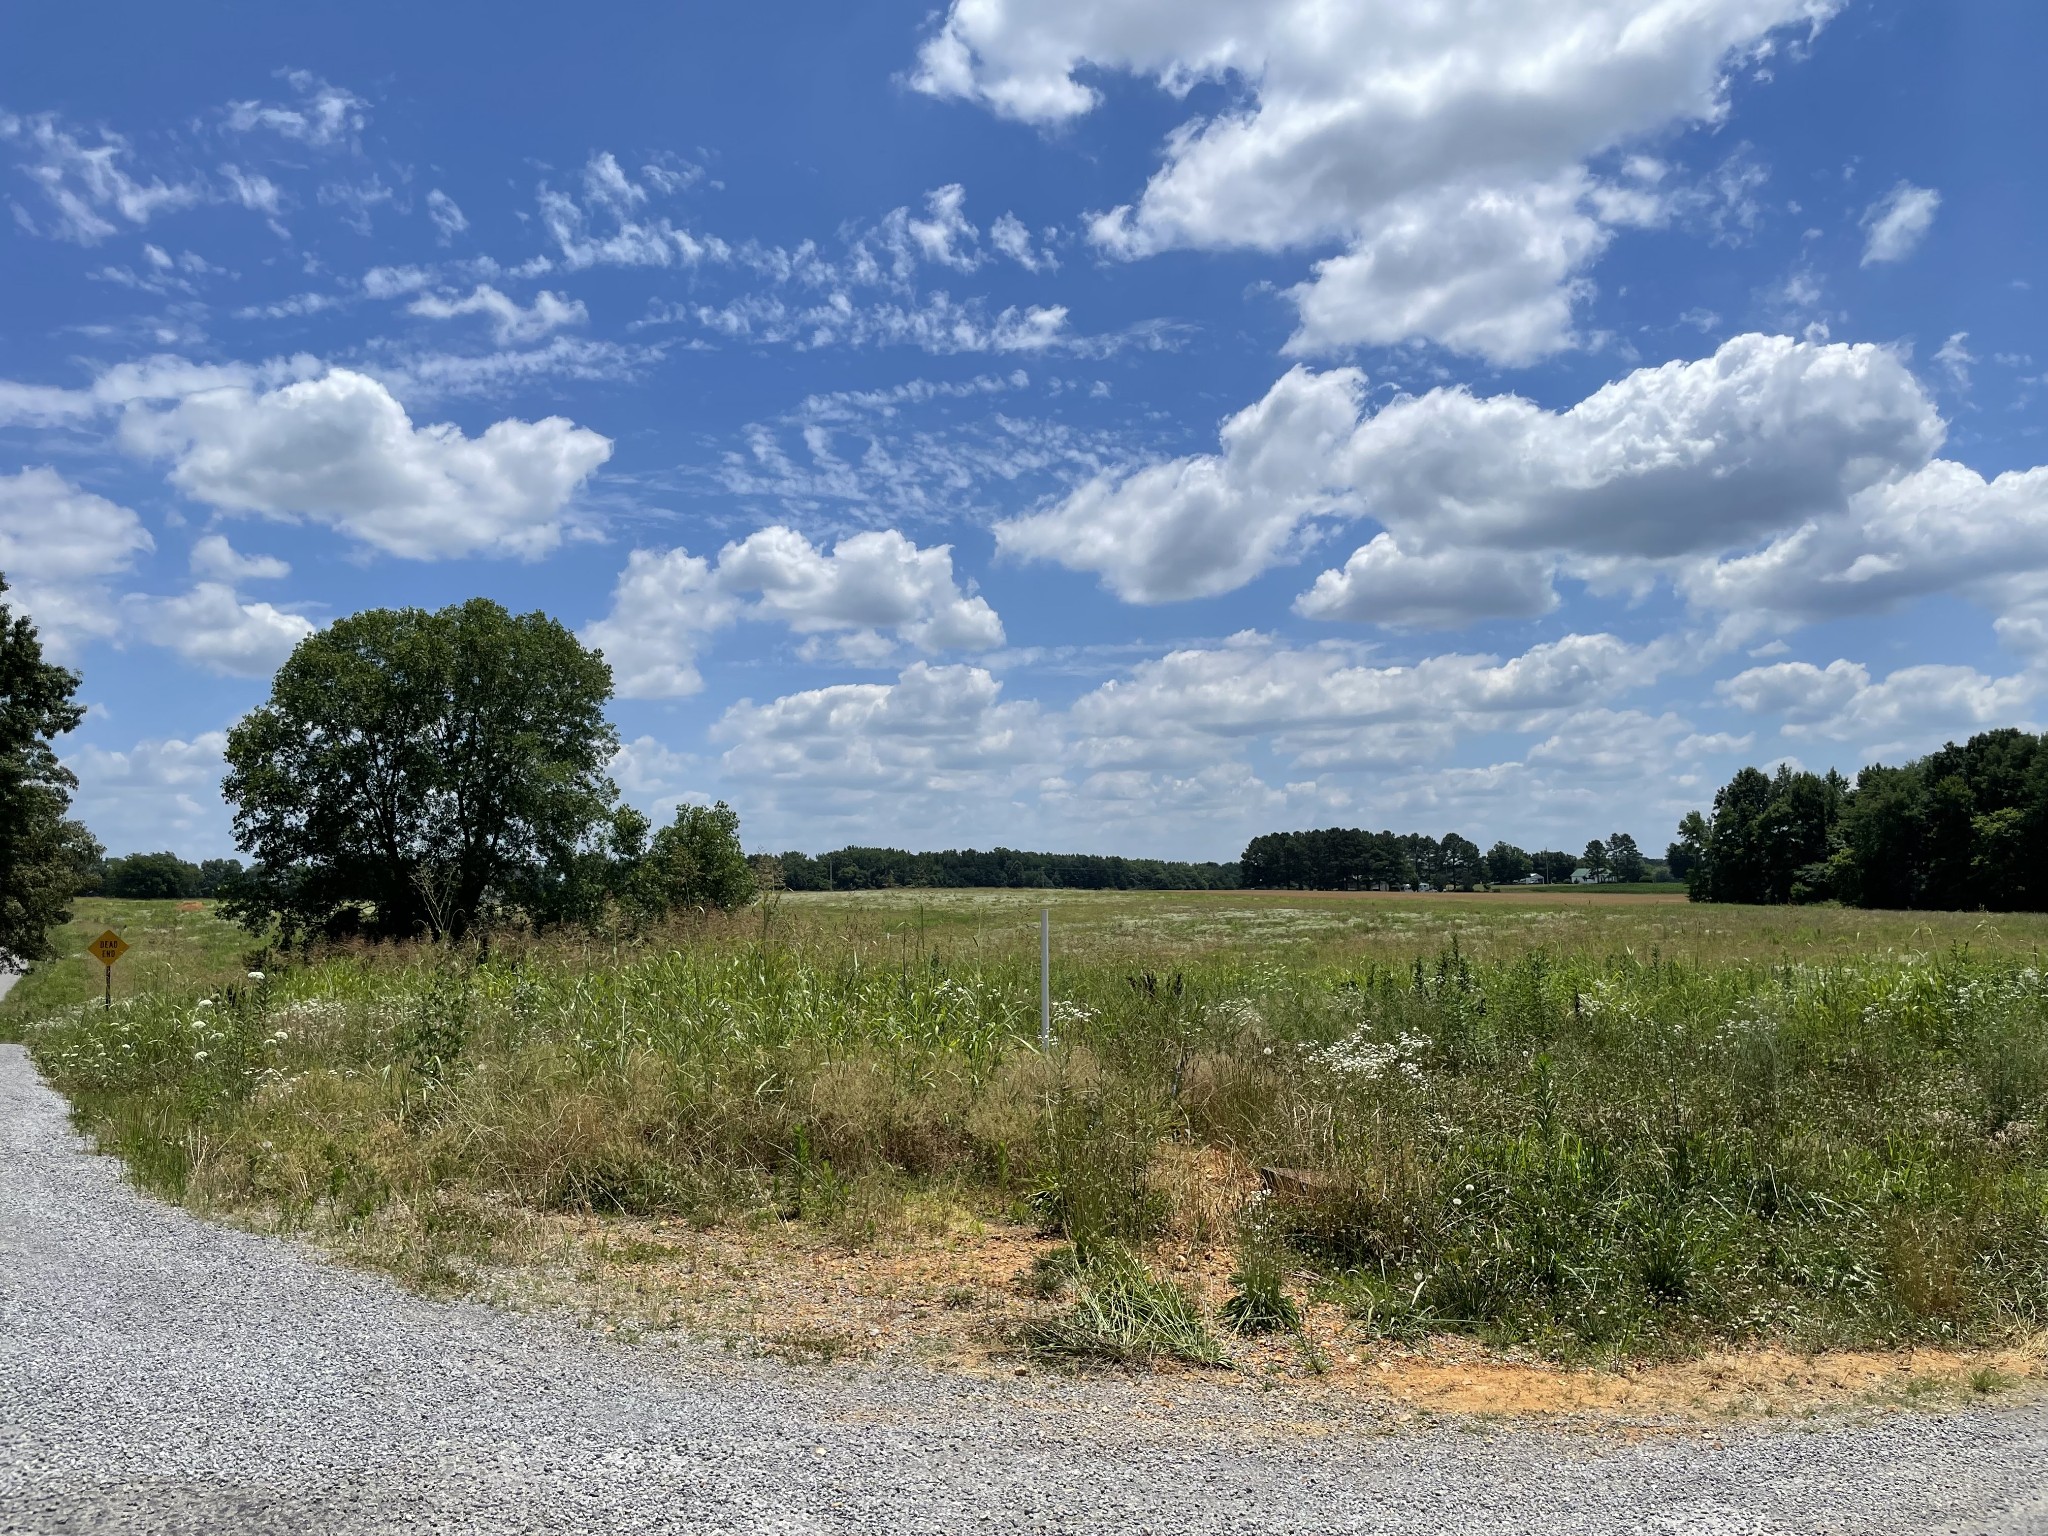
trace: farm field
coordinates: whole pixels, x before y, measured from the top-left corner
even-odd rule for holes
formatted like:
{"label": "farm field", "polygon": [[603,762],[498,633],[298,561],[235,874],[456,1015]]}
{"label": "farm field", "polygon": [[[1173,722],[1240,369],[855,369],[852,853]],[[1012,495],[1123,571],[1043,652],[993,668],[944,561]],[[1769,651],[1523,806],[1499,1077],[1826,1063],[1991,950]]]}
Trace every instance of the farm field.
{"label": "farm field", "polygon": [[[367,947],[243,968],[249,938],[192,904],[81,902],[60,961],[26,979],[0,1011],[94,1136],[148,1189],[216,1216],[303,1235],[423,1288],[580,1311],[613,1330],[679,1329],[802,1358],[905,1356],[985,1370],[1113,1363],[1354,1386],[1452,1408],[1778,1410],[1885,1395],[1991,1391],[2037,1373],[2048,1310],[2048,992],[2045,917],[1697,906],[1663,895],[1520,891],[1461,896],[903,890],[780,897],[745,913],[612,938],[498,939],[487,952]],[[1055,1044],[1038,1048],[1037,912],[1053,909]],[[108,1011],[83,944],[107,925],[131,939]]]}

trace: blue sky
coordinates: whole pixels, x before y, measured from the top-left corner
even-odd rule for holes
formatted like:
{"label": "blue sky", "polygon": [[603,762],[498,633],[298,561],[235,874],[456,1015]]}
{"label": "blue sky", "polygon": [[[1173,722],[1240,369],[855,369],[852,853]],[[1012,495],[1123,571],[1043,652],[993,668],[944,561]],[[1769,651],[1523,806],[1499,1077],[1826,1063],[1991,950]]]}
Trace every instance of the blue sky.
{"label": "blue sky", "polygon": [[2040,165],[2048,114],[2029,72],[2048,49],[2048,14],[2013,0],[1467,0],[1425,9],[1379,0],[963,0],[958,5],[671,8],[78,6],[13,20],[0,75],[0,571],[84,685],[89,719],[66,743],[83,814],[110,848],[229,852],[219,749],[297,638],[358,607],[488,597],[557,615],[613,660],[622,789],[649,810],[725,797],[753,847],[1009,845],[1230,858],[1254,832],[1335,822],[1571,847],[1618,829],[1654,848],[1742,762],[1855,766],[2040,716],[2048,611]]}

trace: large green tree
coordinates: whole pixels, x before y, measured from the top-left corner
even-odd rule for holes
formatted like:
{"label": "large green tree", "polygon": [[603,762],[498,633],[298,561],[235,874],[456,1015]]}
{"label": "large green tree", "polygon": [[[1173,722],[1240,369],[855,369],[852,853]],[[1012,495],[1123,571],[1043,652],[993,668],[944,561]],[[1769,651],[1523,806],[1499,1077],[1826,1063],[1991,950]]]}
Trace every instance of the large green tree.
{"label": "large green tree", "polygon": [[360,926],[380,935],[460,935],[496,909],[515,909],[540,922],[580,915],[604,890],[586,876],[593,852],[612,838],[617,791],[604,772],[617,740],[603,713],[613,685],[607,662],[544,613],[513,616],[494,602],[476,599],[443,610],[381,609],[357,613],[302,641],[275,677],[270,699],[230,731],[224,792],[233,807],[237,841],[253,859],[227,906],[253,927],[276,922],[288,936]]}
{"label": "large green tree", "polygon": [[[75,674],[46,662],[32,621],[0,602],[0,969],[14,970],[51,955],[48,933],[69,919],[68,903],[100,850],[83,827],[66,816],[76,779],[57,759],[53,740],[75,728],[85,713],[74,699],[79,680]],[[0,595],[8,590],[0,577]]]}

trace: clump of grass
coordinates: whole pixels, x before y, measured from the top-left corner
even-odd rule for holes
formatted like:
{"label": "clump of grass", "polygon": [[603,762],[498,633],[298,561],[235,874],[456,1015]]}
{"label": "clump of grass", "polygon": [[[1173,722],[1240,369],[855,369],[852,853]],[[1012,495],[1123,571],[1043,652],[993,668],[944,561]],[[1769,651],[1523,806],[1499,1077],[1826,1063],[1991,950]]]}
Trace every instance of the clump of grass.
{"label": "clump of grass", "polygon": [[1240,1334],[1251,1336],[1280,1331],[1299,1331],[1302,1319],[1299,1305],[1287,1294],[1285,1250],[1272,1238],[1258,1206],[1242,1221],[1236,1270],[1231,1277],[1232,1291],[1221,1307],[1223,1319]]}
{"label": "clump of grass", "polygon": [[1072,1303],[1061,1312],[1026,1325],[1024,1340],[1033,1353],[1053,1359],[1131,1365],[1166,1359],[1209,1366],[1224,1364],[1224,1355],[1192,1300],[1178,1286],[1151,1275],[1133,1255],[1119,1249],[1105,1248],[1074,1272]]}

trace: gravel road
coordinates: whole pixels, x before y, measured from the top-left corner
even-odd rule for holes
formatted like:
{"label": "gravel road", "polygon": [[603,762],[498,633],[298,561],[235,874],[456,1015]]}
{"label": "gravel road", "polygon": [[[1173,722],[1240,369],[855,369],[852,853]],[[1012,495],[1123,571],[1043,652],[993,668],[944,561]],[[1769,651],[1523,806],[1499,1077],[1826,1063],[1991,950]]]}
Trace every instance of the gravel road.
{"label": "gravel road", "polygon": [[19,1047],[0,1047],[0,1532],[758,1532],[2048,1532],[2048,1404],[1876,1419],[1821,1428],[1622,1438],[1571,1431],[1376,1426],[1370,1419],[1311,1419],[1298,1400],[1188,1383],[971,1378],[867,1367],[803,1369],[654,1345],[617,1346],[567,1324],[423,1300],[288,1244],[206,1224],[133,1193],[112,1161],[86,1152]]}

